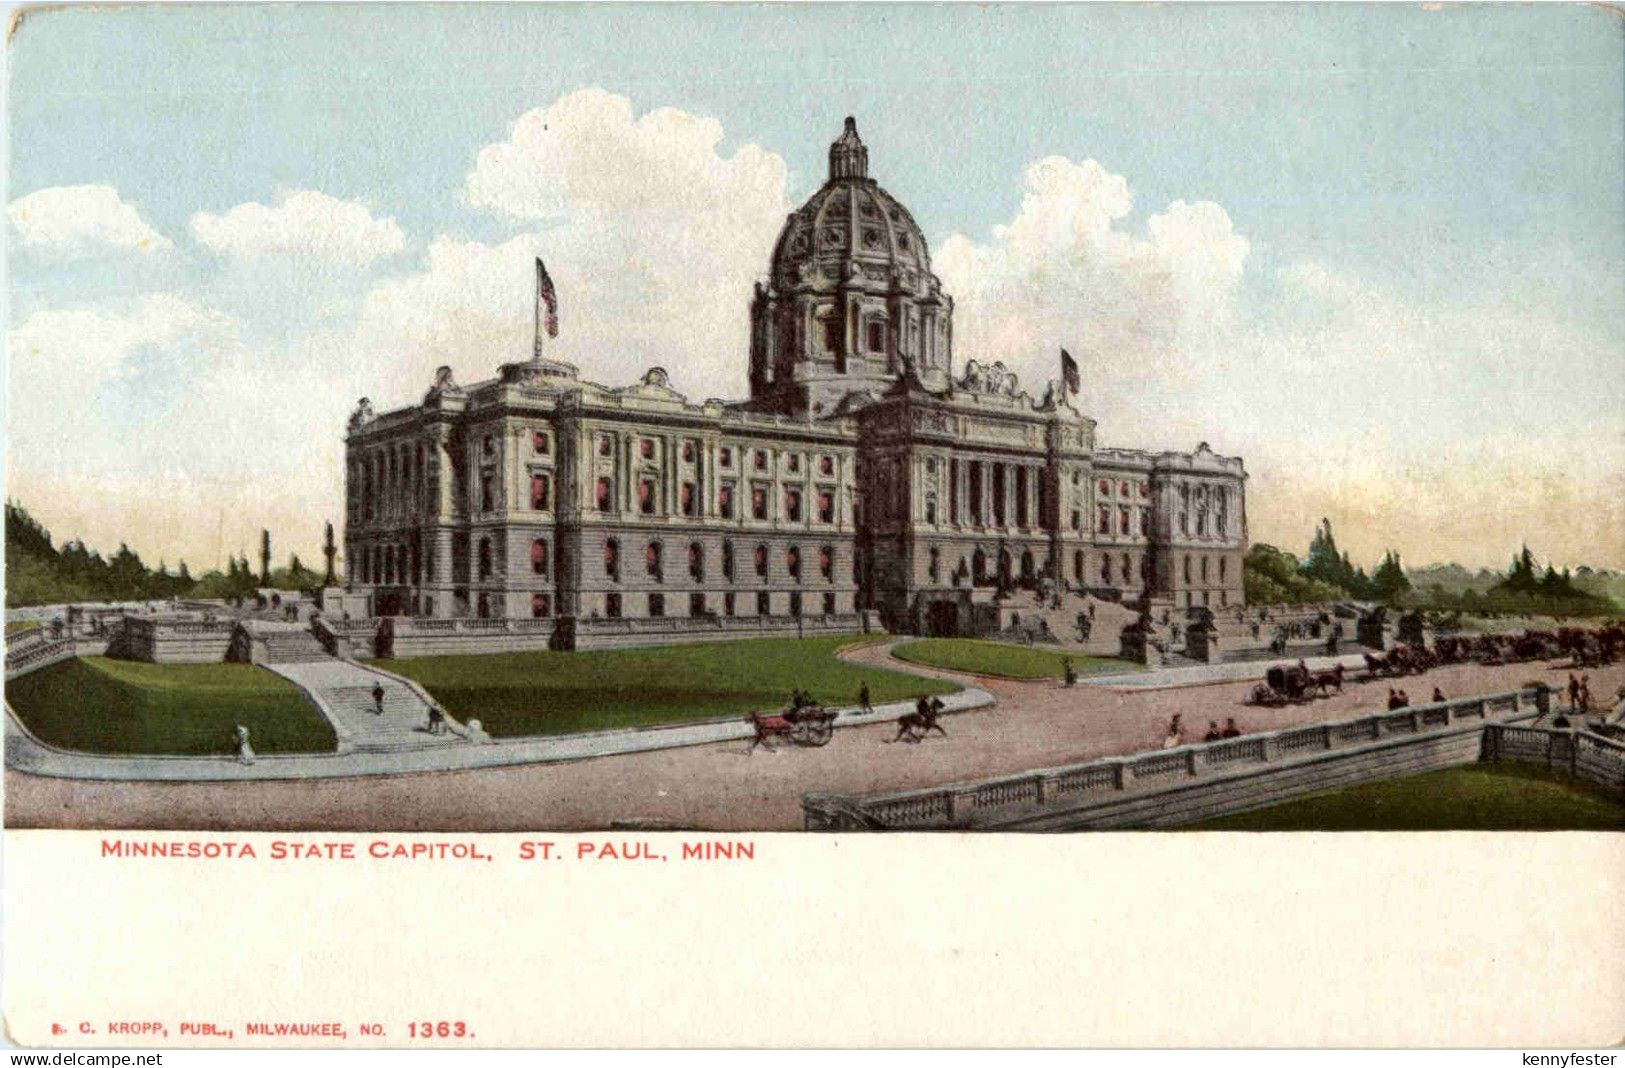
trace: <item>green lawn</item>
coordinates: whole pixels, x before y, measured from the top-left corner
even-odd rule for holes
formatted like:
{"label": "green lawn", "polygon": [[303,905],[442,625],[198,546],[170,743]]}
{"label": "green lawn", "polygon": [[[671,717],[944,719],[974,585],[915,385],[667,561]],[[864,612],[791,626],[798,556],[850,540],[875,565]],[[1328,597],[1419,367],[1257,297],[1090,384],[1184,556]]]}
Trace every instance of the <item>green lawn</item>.
{"label": "green lawn", "polygon": [[759,639],[640,649],[569,652],[544,651],[402,659],[385,662],[387,669],[412,678],[431,692],[456,718],[478,718],[486,730],[497,737],[558,734],[703,719],[782,707],[795,687],[805,688],[820,704],[855,705],[860,684],[867,681],[874,704],[960,689],[951,683],[839,662],[834,651],[855,641],[854,635],[800,639]]}
{"label": "green lawn", "polygon": [[19,677],[6,685],[6,700],[25,725],[44,742],[61,748],[109,754],[217,754],[235,752],[235,726],[246,725],[256,752],[331,752],[337,744],[330,724],[294,685],[266,670],[243,664],[155,664],[90,657],[64,661]]}
{"label": "green lawn", "polygon": [[1625,802],[1596,786],[1536,766],[1505,763],[1469,765],[1311,795],[1265,808],[1210,820],[1190,827],[1197,830],[1246,831],[1625,830]]}
{"label": "green lawn", "polygon": [[1070,659],[1076,672],[1081,675],[1145,670],[1143,666],[1128,661],[1069,653],[1042,646],[1030,646],[970,639],[929,638],[905,643],[894,649],[894,655],[903,660],[924,665],[973,673],[999,675],[1029,679],[1062,677],[1063,660]]}
{"label": "green lawn", "polygon": [[7,621],[5,624],[5,634],[8,635],[41,629],[42,625],[39,621],[23,620],[21,621]]}

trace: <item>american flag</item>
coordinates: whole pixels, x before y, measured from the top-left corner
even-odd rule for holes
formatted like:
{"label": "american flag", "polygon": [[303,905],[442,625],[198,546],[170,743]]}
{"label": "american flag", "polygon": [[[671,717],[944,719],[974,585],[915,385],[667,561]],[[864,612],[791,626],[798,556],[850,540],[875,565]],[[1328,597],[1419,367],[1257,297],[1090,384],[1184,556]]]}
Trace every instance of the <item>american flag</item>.
{"label": "american flag", "polygon": [[[546,335],[551,338],[557,338],[558,332],[557,297],[553,282],[541,258],[537,257],[536,261],[537,283],[537,305],[539,321],[545,326]],[[541,314],[545,307],[545,317]]]}
{"label": "american flag", "polygon": [[1067,391],[1075,395],[1079,393],[1081,384],[1079,369],[1075,360],[1063,347],[1060,352],[1061,362],[1062,378]]}

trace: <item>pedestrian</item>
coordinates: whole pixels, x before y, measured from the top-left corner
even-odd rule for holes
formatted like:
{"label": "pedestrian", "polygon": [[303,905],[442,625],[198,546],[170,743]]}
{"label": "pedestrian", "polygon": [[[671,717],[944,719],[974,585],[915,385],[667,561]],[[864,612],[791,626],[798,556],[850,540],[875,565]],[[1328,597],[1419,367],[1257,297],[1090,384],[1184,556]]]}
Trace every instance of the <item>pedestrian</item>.
{"label": "pedestrian", "polygon": [[1433,703],[1444,703],[1447,699],[1440,687],[1436,686],[1434,687],[1432,698]]}
{"label": "pedestrian", "polygon": [[1183,730],[1180,714],[1173,714],[1162,742],[1162,749],[1171,749],[1183,744]]}
{"label": "pedestrian", "polygon": [[1064,686],[1068,688],[1074,687],[1077,680],[1077,676],[1071,658],[1063,658],[1063,674]]}
{"label": "pedestrian", "polygon": [[1240,737],[1242,733],[1233,717],[1227,718],[1225,729],[1222,733],[1222,737],[1226,739],[1236,738]]}
{"label": "pedestrian", "polygon": [[1400,688],[1397,695],[1397,703],[1396,708],[1403,708],[1408,707],[1410,703],[1407,692]]}
{"label": "pedestrian", "polygon": [[1398,694],[1396,690],[1390,687],[1388,692],[1387,709],[1391,711],[1396,709],[1400,706]]}
{"label": "pedestrian", "polygon": [[1221,740],[1223,738],[1223,734],[1216,721],[1210,721],[1209,729],[1204,737],[1204,742],[1209,743]]}
{"label": "pedestrian", "polygon": [[861,711],[865,713],[873,713],[874,711],[871,702],[871,694],[867,682],[863,682],[860,686],[858,697],[859,706]]}
{"label": "pedestrian", "polygon": [[1571,708],[1578,708],[1580,692],[1580,683],[1579,679],[1575,674],[1571,672],[1568,679],[1568,690]]}
{"label": "pedestrian", "polygon": [[437,703],[431,703],[428,712],[428,733],[436,735],[443,733],[445,716],[443,710]]}
{"label": "pedestrian", "polygon": [[384,703],[385,691],[380,682],[375,682],[372,692],[375,705],[375,715],[382,715],[384,711]]}
{"label": "pedestrian", "polygon": [[1589,677],[1588,673],[1581,676],[1578,694],[1579,700],[1579,708],[1581,712],[1585,712],[1589,711],[1590,702]]}

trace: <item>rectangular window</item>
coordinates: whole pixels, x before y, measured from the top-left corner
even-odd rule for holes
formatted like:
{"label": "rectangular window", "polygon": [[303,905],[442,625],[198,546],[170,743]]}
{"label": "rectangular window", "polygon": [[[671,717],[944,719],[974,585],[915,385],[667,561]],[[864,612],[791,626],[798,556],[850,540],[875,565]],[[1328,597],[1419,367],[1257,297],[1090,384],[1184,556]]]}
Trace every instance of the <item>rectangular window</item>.
{"label": "rectangular window", "polygon": [[831,476],[834,472],[834,462],[832,457],[827,455],[820,458],[820,473],[826,476]]}
{"label": "rectangular window", "polygon": [[694,482],[684,482],[680,489],[680,503],[682,514],[688,517],[694,517],[697,512],[697,503]]}
{"label": "rectangular window", "polygon": [[607,457],[613,455],[613,440],[611,436],[607,434],[599,435],[598,442],[598,455]]}
{"label": "rectangular window", "polygon": [[533,452],[537,455],[548,455],[550,451],[550,441],[546,433],[541,431],[535,431],[533,434]]}
{"label": "rectangular window", "polygon": [[885,324],[880,321],[871,321],[868,325],[868,348],[871,353],[881,353],[885,351]]}
{"label": "rectangular window", "polygon": [[823,612],[827,615],[833,615],[836,611],[836,595],[832,592],[827,592],[823,594]]}
{"label": "rectangular window", "polygon": [[494,510],[494,497],[493,476],[484,474],[481,479],[481,512],[489,512]]}
{"label": "rectangular window", "polygon": [[733,462],[732,448],[728,446],[722,446],[719,450],[719,465],[725,467],[731,467]]}
{"label": "rectangular window", "polygon": [[763,520],[768,519],[767,500],[767,494],[765,488],[757,487],[752,489],[752,515],[754,519]]}
{"label": "rectangular window", "polygon": [[652,593],[648,595],[648,614],[650,618],[663,618],[665,614],[665,602],[663,593]]}
{"label": "rectangular window", "polygon": [[719,511],[722,518],[727,519],[734,519],[734,490],[732,484],[723,484],[719,490]]}
{"label": "rectangular window", "polygon": [[608,477],[599,477],[596,484],[596,507],[601,512],[608,512],[612,510],[613,502],[613,480]]}
{"label": "rectangular window", "polygon": [[754,465],[756,470],[767,470],[767,455],[765,451],[761,450],[757,450],[754,455]]}
{"label": "rectangular window", "polygon": [[824,491],[819,493],[818,502],[819,522],[824,523],[834,523],[834,500],[832,492]]}
{"label": "rectangular window", "polygon": [[531,480],[531,506],[533,510],[547,510],[550,506],[550,478],[544,474],[533,474]]}
{"label": "rectangular window", "polygon": [[736,613],[736,597],[734,592],[730,591],[724,593],[724,614],[728,617],[733,617]]}
{"label": "rectangular window", "polygon": [[616,619],[620,618],[622,614],[622,595],[618,592],[611,592],[606,594],[605,601],[605,613],[607,618]]}
{"label": "rectangular window", "polygon": [[706,615],[706,595],[702,592],[694,592],[690,594],[689,613],[691,617],[700,617]]}
{"label": "rectangular window", "polygon": [[757,612],[758,616],[766,616],[770,614],[770,596],[768,592],[759,590],[756,596]]}
{"label": "rectangular window", "polygon": [[644,438],[639,440],[639,445],[640,455],[645,459],[653,459],[655,452],[655,442],[651,439]]}
{"label": "rectangular window", "polygon": [[639,510],[643,515],[652,515],[655,511],[655,485],[652,479],[640,479],[638,488]]}
{"label": "rectangular window", "polygon": [[801,493],[796,490],[787,490],[785,498],[786,519],[791,522],[801,522]]}

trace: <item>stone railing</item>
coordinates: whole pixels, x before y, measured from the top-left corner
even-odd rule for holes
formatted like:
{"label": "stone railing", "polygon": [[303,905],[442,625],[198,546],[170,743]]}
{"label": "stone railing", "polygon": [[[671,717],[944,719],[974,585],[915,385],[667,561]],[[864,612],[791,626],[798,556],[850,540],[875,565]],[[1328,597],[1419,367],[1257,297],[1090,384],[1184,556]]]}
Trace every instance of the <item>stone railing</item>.
{"label": "stone railing", "polygon": [[[1039,810],[1050,804],[1078,802],[1199,781],[1249,767],[1260,768],[1338,750],[1351,750],[1390,738],[1448,734],[1463,727],[1481,726],[1495,719],[1548,712],[1551,689],[1536,686],[1361,717],[1149,752],[933,788],[862,796],[806,795],[803,800],[805,827],[810,830],[912,829],[948,829],[972,826],[994,810],[1021,806]],[[853,812],[862,812],[864,821],[853,820]]]}
{"label": "stone railing", "polygon": [[5,659],[5,678],[9,680],[58,662],[71,658],[75,655],[75,641],[71,638],[61,638],[32,643],[23,649],[7,645]]}
{"label": "stone railing", "polygon": [[1483,760],[1538,764],[1625,793],[1625,744],[1590,732],[1505,724],[1488,724],[1485,731]]}

